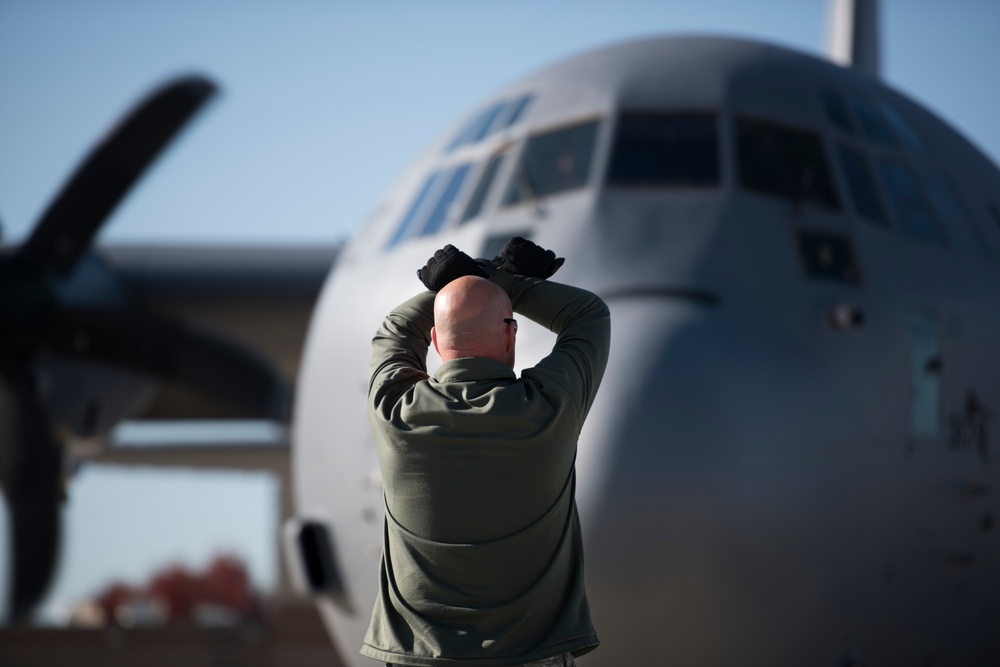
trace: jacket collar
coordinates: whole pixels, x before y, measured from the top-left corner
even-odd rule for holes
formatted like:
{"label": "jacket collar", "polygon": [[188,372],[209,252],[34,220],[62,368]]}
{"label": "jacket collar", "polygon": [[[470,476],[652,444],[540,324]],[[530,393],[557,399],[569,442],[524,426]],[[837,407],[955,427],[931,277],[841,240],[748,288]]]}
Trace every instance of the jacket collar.
{"label": "jacket collar", "polygon": [[513,370],[505,363],[500,361],[483,357],[467,357],[452,360],[441,364],[434,374],[435,379],[440,382],[465,382],[489,380],[516,380],[516,376]]}

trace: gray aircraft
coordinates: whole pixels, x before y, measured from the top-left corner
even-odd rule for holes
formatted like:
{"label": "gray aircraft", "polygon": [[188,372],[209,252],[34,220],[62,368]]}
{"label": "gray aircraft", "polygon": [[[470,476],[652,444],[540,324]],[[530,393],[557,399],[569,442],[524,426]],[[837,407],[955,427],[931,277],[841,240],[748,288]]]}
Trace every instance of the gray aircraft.
{"label": "gray aircraft", "polygon": [[[834,49],[855,65],[847,67],[780,47],[737,39],[674,36],[620,44],[568,59],[504,88],[429,148],[403,176],[344,251],[322,290],[307,339],[294,408],[293,468],[298,516],[285,527],[285,543],[299,583],[313,595],[347,665],[372,664],[357,654],[375,596],[383,530],[383,488],[365,413],[369,340],[386,312],[421,288],[414,273],[438,247],[450,242],[474,256],[491,257],[510,236],[523,235],[568,259],[555,279],[588,288],[605,298],[612,310],[613,346],[607,376],[578,446],[578,500],[585,538],[588,588],[602,647],[581,662],[588,665],[657,664],[720,665],[996,664],[1000,657],[1000,556],[991,430],[1000,399],[1000,172],[977,148],[929,111],[878,79],[874,3],[840,3]],[[549,351],[553,336],[526,322],[519,335],[518,360],[527,367]]]}
{"label": "gray aircraft", "polygon": [[[58,539],[60,482],[69,444],[91,446],[124,417],[293,418],[297,517],[284,527],[287,558],[301,587],[313,596],[347,664],[371,665],[357,653],[374,598],[382,532],[381,482],[365,415],[368,342],[386,311],[421,288],[413,273],[445,242],[488,258],[512,235],[526,236],[568,258],[556,279],[587,287],[604,297],[614,313],[610,368],[579,445],[578,498],[586,543],[588,587],[602,646],[585,664],[995,664],[1000,657],[1000,575],[991,431],[1000,401],[1000,173],[980,151],[934,115],[878,80],[875,3],[839,3],[833,57],[849,67],[745,39],[655,38],[582,54],[508,86],[446,134],[411,167],[340,256],[318,301],[300,366],[297,340],[334,252],[296,249],[280,253],[131,248],[89,253],[89,242],[130,185],[212,94],[213,84],[196,77],[173,82],[150,96],[93,152],[23,246],[0,256],[0,478],[11,509],[14,578],[8,616],[25,618],[51,579]],[[549,351],[551,334],[522,321],[518,357],[526,367]],[[290,386],[299,367],[294,407]]]}

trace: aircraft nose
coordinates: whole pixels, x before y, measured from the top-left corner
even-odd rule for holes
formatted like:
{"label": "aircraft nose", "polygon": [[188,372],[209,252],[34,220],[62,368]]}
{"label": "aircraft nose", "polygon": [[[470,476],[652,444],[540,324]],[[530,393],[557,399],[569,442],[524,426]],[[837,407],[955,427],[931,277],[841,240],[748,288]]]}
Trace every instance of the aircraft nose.
{"label": "aircraft nose", "polygon": [[[740,629],[731,646],[752,646],[755,636],[777,640],[795,621],[792,611],[822,603],[811,566],[837,551],[850,527],[838,524],[831,507],[843,496],[842,481],[851,477],[844,449],[860,441],[859,426],[848,401],[817,359],[759,324],[708,301],[644,294],[608,298],[612,319],[612,353],[600,393],[582,434],[578,456],[578,502],[587,549],[588,589],[602,641],[628,644],[628,637],[667,633],[678,657],[726,654],[717,640]],[[797,551],[796,536],[819,536],[826,549]],[[601,617],[601,609],[622,609],[626,602],[633,611],[626,619]],[[760,586],[788,591],[762,602]],[[807,406],[824,406],[821,414]]]}

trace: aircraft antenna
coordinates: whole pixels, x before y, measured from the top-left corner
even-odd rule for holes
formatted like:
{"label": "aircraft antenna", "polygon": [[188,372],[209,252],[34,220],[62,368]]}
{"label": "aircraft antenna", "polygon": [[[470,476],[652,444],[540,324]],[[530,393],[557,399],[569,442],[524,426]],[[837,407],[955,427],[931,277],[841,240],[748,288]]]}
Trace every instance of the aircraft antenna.
{"label": "aircraft antenna", "polygon": [[830,0],[827,29],[827,55],[830,60],[845,67],[851,67],[876,78],[880,77],[880,49],[877,0]]}

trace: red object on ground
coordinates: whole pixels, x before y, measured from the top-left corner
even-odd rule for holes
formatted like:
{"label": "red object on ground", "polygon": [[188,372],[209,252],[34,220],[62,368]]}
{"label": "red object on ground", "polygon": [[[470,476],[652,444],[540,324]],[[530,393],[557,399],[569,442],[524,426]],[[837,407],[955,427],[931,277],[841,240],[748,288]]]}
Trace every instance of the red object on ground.
{"label": "red object on ground", "polygon": [[210,564],[203,577],[206,600],[237,612],[241,616],[249,616],[255,614],[257,610],[257,599],[251,588],[249,578],[245,567],[241,560],[232,556],[218,556]]}
{"label": "red object on ground", "polygon": [[245,564],[240,558],[230,555],[219,555],[214,558],[203,573],[197,575],[181,565],[171,565],[155,573],[146,587],[134,587],[118,582],[111,584],[95,598],[95,602],[103,610],[106,623],[115,624],[120,623],[116,613],[120,607],[144,599],[157,601],[164,606],[167,622],[186,621],[194,620],[194,610],[200,604],[208,604],[231,611],[235,616],[244,621],[258,620],[261,612],[258,596],[252,587]]}
{"label": "red object on ground", "polygon": [[198,577],[192,574],[184,567],[175,565],[154,576],[146,590],[148,595],[163,602],[166,606],[168,621],[189,620],[194,607],[203,597],[202,590],[203,586]]}
{"label": "red object on ground", "polygon": [[111,584],[100,593],[94,601],[103,611],[106,624],[117,623],[115,613],[120,604],[126,603],[135,597],[138,593],[137,589],[120,582],[116,582]]}

